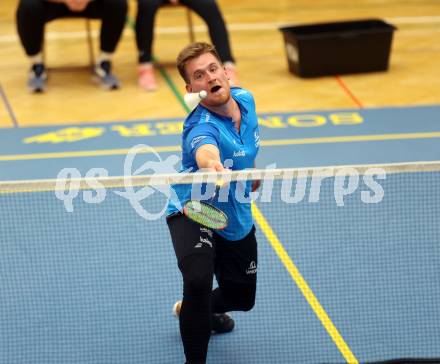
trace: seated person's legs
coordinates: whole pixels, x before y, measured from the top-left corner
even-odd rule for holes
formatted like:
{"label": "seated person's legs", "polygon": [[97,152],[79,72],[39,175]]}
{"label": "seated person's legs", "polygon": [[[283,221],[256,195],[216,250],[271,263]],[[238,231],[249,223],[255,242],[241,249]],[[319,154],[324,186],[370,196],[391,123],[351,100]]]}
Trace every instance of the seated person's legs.
{"label": "seated person's legs", "polygon": [[100,35],[100,53],[98,57],[96,66],[94,70],[95,78],[104,89],[115,89],[119,87],[119,81],[111,72],[112,65],[111,60],[112,56],[115,51],[122,34],[125,24],[127,9],[127,0],[95,0],[89,4],[84,13],[86,17],[102,19]]}
{"label": "seated person's legs", "polygon": [[42,50],[44,37],[44,27],[48,17],[57,15],[62,13],[63,4],[53,4],[43,0],[20,0],[18,6],[16,14],[16,18],[18,34],[23,47],[30,61],[31,65],[28,82],[28,87],[31,92],[41,92],[45,91],[47,75],[43,62]]}
{"label": "seated person's legs", "polygon": [[156,13],[163,2],[162,0],[138,0],[138,9],[136,19],[136,24],[135,28],[136,32],[136,43],[138,51],[138,80],[139,86],[147,91],[152,91],[157,89],[157,85],[154,73],[154,69],[152,61],[152,47],[154,36],[154,29]]}
{"label": "seated person's legs", "polygon": [[95,70],[96,75],[100,82],[105,88],[112,89],[116,88],[120,85],[117,80],[111,73],[111,65],[110,58],[115,49],[123,30],[127,9],[127,4],[126,0],[97,0],[90,2],[84,10],[80,11],[72,11],[66,4],[44,0],[20,0],[17,10],[17,28],[21,42],[31,62],[31,70],[28,83],[29,89],[33,92],[41,92],[45,90],[47,76],[43,60],[42,51],[44,35],[44,27],[46,22],[63,17],[80,17],[97,18],[102,19],[101,34],[101,53],[98,59],[98,64]]}

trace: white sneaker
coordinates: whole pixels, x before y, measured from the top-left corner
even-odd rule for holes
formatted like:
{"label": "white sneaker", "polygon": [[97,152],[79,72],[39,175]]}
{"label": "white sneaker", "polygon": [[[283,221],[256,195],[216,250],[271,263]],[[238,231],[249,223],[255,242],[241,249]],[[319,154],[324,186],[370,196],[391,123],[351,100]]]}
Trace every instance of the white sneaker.
{"label": "white sneaker", "polygon": [[182,302],[183,301],[177,301],[174,305],[172,310],[173,314],[176,318],[179,318]]}

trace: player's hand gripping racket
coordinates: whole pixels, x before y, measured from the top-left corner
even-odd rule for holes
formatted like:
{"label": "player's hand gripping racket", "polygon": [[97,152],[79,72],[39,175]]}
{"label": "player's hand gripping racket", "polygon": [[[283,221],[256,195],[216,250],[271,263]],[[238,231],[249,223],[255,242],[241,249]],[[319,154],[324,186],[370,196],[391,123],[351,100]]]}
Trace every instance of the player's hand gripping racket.
{"label": "player's hand gripping racket", "polygon": [[220,189],[224,183],[221,181],[217,181],[216,184],[215,194],[207,201],[189,200],[184,204],[183,208],[183,212],[185,216],[194,221],[202,225],[211,229],[222,230],[227,226],[228,222],[228,218],[226,214],[222,211],[214,206],[210,203],[214,197],[218,195]]}

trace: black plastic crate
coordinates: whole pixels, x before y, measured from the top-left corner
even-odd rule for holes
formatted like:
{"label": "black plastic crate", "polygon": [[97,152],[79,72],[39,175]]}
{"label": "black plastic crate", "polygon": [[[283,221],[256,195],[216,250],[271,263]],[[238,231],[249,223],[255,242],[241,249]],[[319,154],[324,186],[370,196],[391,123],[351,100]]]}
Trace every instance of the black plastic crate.
{"label": "black plastic crate", "polygon": [[379,19],[361,20],[282,27],[280,30],[284,36],[285,46],[289,69],[292,73],[302,77],[311,77],[340,74],[380,71],[384,71],[388,69],[393,33],[396,27]]}

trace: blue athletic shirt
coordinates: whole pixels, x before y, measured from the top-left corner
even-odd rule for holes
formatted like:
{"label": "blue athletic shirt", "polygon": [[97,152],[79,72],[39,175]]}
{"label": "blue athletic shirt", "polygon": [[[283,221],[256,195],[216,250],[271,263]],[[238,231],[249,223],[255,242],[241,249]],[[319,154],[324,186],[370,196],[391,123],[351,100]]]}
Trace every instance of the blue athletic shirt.
{"label": "blue athletic shirt", "polygon": [[[219,150],[222,164],[232,170],[241,170],[254,167],[254,162],[259,148],[260,138],[254,98],[250,92],[238,87],[231,87],[231,95],[238,104],[241,112],[240,132],[237,131],[231,118],[219,115],[209,110],[200,104],[189,114],[184,123],[182,137],[182,161],[181,172],[194,172],[199,169],[196,162],[195,155],[198,148],[206,144],[216,145]],[[228,240],[235,241],[244,238],[251,230],[253,223],[249,198],[252,182],[233,182],[229,184],[228,202],[220,202],[216,200],[210,202],[228,215],[228,226],[224,229],[216,232]],[[191,185],[184,185],[177,184],[170,186],[176,194],[168,202],[167,216],[179,211],[186,201],[191,200]],[[238,200],[236,195],[241,196]]]}

